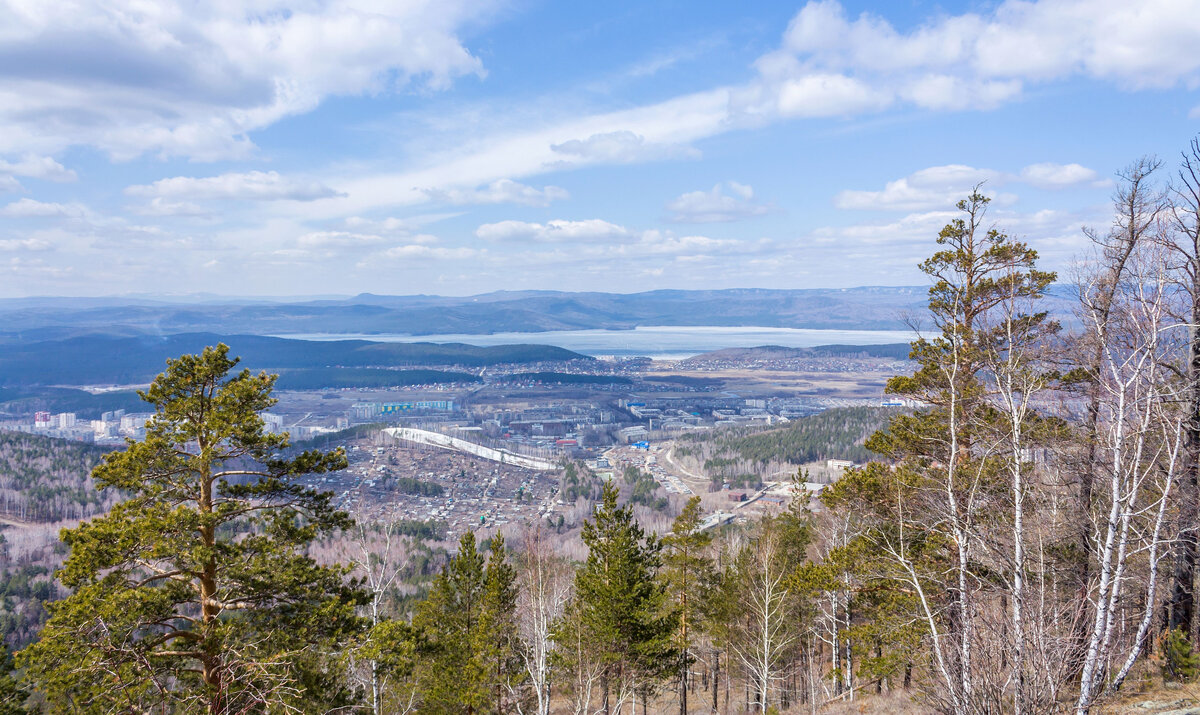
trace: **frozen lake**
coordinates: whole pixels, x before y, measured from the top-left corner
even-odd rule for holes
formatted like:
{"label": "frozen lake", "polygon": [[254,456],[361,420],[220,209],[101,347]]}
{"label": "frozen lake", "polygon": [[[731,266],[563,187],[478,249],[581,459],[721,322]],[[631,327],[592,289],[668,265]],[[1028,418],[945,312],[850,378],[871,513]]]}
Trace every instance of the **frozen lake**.
{"label": "frozen lake", "polygon": [[909,342],[914,337],[910,332],[901,330],[860,330],[804,329],[765,327],[680,326],[642,326],[631,330],[605,330],[601,329],[539,332],[505,332],[486,335],[466,334],[443,334],[414,336],[403,334],[293,334],[276,336],[307,340],[339,340],[358,339],[382,342],[406,342],[463,343],[482,346],[525,343],[553,345],[589,355],[648,356],[658,359],[680,359],[717,349],[771,345],[790,347],[811,347],[830,344],[867,345]]}

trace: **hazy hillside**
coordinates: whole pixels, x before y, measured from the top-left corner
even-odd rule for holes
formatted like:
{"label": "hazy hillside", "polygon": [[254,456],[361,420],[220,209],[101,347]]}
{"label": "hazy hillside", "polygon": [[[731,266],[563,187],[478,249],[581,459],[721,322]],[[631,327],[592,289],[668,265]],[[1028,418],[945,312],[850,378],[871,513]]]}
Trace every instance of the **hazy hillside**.
{"label": "hazy hillside", "polygon": [[687,365],[721,360],[740,361],[760,361],[805,358],[842,357],[858,358],[869,357],[907,359],[911,349],[908,343],[874,345],[826,345],[809,348],[797,348],[771,345],[746,348],[728,348],[704,353],[685,360],[680,364]]}
{"label": "hazy hillside", "polygon": [[141,299],[36,299],[0,300],[0,333],[36,332],[23,338],[49,339],[65,337],[82,329],[93,331],[133,330],[157,334],[212,331],[265,334],[314,333],[406,333],[416,335],[446,333],[488,334],[498,332],[604,328],[621,329],[644,325],[696,325],[863,329],[902,329],[904,314],[921,310],[926,296],[924,287],[868,287],[847,289],[774,290],[766,289],[697,290],[661,290],[630,294],[539,291],[501,292],[465,297],[361,295],[346,299],[275,302],[227,300],[220,302],[158,302]]}
{"label": "hazy hillside", "polygon": [[165,336],[119,337],[92,335],[28,343],[9,342],[0,351],[0,386],[38,385],[131,384],[147,382],[162,371],[167,358],[189,353],[198,353],[206,346],[224,342],[230,346],[232,354],[243,357],[243,365],[256,370],[386,367],[419,367],[440,365],[483,366],[592,358],[558,347],[539,345],[511,345],[484,347],[458,344],[408,343],[375,343],[361,340],[319,342],[255,336],[197,333]]}

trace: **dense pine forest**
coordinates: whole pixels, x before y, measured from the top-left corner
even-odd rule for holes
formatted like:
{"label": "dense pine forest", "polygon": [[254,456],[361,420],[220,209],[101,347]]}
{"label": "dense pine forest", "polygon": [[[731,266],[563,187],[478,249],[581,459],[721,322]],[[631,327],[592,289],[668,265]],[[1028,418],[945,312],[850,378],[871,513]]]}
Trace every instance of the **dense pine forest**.
{"label": "dense pine forest", "polygon": [[[1141,159],[1119,175],[1112,227],[1087,232],[1095,248],[1077,270],[1077,329],[1065,330],[1040,302],[1058,277],[1039,268],[1037,253],[988,219],[989,199],[976,188],[930,246],[929,330],[912,344],[913,374],[893,377],[886,390],[918,408],[838,410],[769,432],[724,434],[686,441],[681,456],[764,477],[764,469],[828,455],[864,460],[813,497],[797,486],[791,504],[761,519],[706,530],[701,498],[661,503],[648,476],[634,468],[607,481],[573,466],[565,468],[563,490],[584,506],[575,552],[560,531],[538,523],[504,533],[465,533],[450,549],[424,542],[446,537],[444,523],[356,523],[325,494],[294,479],[346,468],[346,454],[266,432],[260,413],[274,405],[275,376],[240,369],[224,344],[172,360],[145,394],[154,413],[144,440],[107,456],[10,438],[3,449],[32,468],[9,481],[24,514],[92,515],[62,530],[64,557],[54,588],[37,567],[7,571],[4,598],[60,596],[0,682],[0,707],[11,713],[600,713],[892,711],[967,714],[1100,712],[1132,691],[1170,689],[1200,676],[1195,588],[1200,526],[1200,313],[1200,144],[1195,141],[1170,183],[1157,160]],[[56,474],[73,479],[48,498],[36,490]],[[87,466],[100,495],[95,503],[79,496]]]}

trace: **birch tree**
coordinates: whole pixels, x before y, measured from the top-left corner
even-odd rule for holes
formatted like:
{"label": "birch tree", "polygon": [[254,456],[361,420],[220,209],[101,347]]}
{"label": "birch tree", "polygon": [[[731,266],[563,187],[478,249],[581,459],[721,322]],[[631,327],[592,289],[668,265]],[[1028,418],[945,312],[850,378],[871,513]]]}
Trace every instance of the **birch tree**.
{"label": "birch tree", "polygon": [[[374,529],[360,521],[353,530],[353,551],[350,561],[360,579],[368,597],[365,609],[372,636],[385,618],[385,602],[407,562],[407,554],[403,543],[406,539],[397,532],[397,524],[392,520],[375,525]],[[379,658],[374,656],[371,648],[350,652],[351,672],[365,670],[365,686],[368,693],[371,712],[375,715],[381,715],[384,711],[384,693],[388,686],[387,675],[381,665]]]}
{"label": "birch tree", "polygon": [[[572,572],[569,564],[553,550],[540,526],[525,529],[523,547],[517,558],[517,576],[518,594],[516,608],[516,631],[519,653],[527,678],[528,689],[533,691],[536,715],[549,715],[551,703],[551,671],[553,651],[556,645],[553,639],[554,629],[564,617],[572,592]],[[516,696],[515,701],[518,712],[522,712],[522,698]],[[590,690],[590,683],[583,686]]]}
{"label": "birch tree", "polygon": [[[873,464],[850,473],[823,497],[829,507],[851,511],[890,566],[881,576],[903,583],[915,610],[912,616],[923,625],[937,687],[926,694],[942,708],[953,713],[991,712],[998,708],[1010,676],[1025,672],[1013,669],[1011,657],[997,658],[997,647],[1008,649],[991,635],[995,595],[992,575],[1005,563],[1016,593],[1023,591],[1024,541],[1021,522],[1023,504],[1026,442],[1022,432],[1031,416],[1029,390],[1025,350],[1046,321],[1044,312],[1021,312],[1016,309],[1037,301],[1055,276],[1037,269],[1037,253],[985,223],[988,199],[976,190],[957,205],[962,216],[948,224],[938,236],[939,250],[920,266],[933,280],[928,309],[936,334],[913,342],[912,358],[919,363],[915,374],[890,379],[887,390],[926,405],[912,415],[899,415],[868,441],[868,447],[892,460],[894,465]],[[997,524],[1010,524],[1020,540],[1003,539],[1014,546],[1013,554],[1000,557],[991,550]],[[1009,400],[996,401],[997,382],[1004,380]],[[1021,595],[1009,622],[1022,625]],[[1004,499],[1001,487],[1007,475],[1015,501]]]}
{"label": "birch tree", "polygon": [[[1126,276],[1110,303],[1100,286],[1108,272],[1101,269],[1080,287],[1081,301],[1091,336],[1103,351],[1094,382],[1100,396],[1095,437],[1104,477],[1096,504],[1103,508],[1095,535],[1097,546],[1096,579],[1092,589],[1088,639],[1082,662],[1080,689],[1075,708],[1079,715],[1089,712],[1103,692],[1117,688],[1143,647],[1157,602],[1160,558],[1165,548],[1163,528],[1169,498],[1182,462],[1179,457],[1186,421],[1176,408],[1188,390],[1186,384],[1171,378],[1164,366],[1177,360],[1181,347],[1187,343],[1187,329],[1171,317],[1170,302],[1177,296],[1170,283],[1162,244],[1148,242],[1137,247],[1127,261]],[[1132,641],[1122,642],[1118,627],[1120,605],[1131,588],[1143,589],[1133,597],[1145,604],[1141,621]],[[1136,559],[1146,558],[1147,576],[1132,578]],[[1111,680],[1114,662],[1124,663]]]}
{"label": "birch tree", "polygon": [[1185,353],[1176,371],[1187,386],[1182,463],[1179,488],[1178,540],[1168,608],[1168,629],[1178,629],[1196,646],[1195,584],[1197,559],[1200,554],[1200,425],[1200,138],[1195,138],[1183,154],[1176,178],[1169,190],[1168,238],[1165,244],[1171,251],[1171,266],[1181,298],[1177,320],[1188,324],[1190,335]]}
{"label": "birch tree", "polygon": [[736,567],[737,590],[738,596],[736,602],[740,615],[734,626],[730,647],[742,668],[747,673],[754,698],[752,706],[762,713],[777,701],[776,692],[782,677],[782,667],[789,650],[798,642],[798,625],[792,617],[792,592],[788,579],[789,574],[781,530],[769,520],[764,520],[756,534],[738,556]]}

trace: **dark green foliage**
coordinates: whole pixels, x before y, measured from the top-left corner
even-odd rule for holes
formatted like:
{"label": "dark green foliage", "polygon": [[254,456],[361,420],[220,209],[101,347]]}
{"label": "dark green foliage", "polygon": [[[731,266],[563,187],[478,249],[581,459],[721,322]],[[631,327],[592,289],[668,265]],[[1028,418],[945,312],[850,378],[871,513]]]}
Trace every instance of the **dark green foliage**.
{"label": "dark green foliage", "polygon": [[[844,523],[847,535],[821,566],[829,580],[821,589],[846,598],[846,631],[875,651],[874,657],[860,658],[859,677],[891,677],[912,665],[912,651],[931,631],[917,598],[935,605],[938,631],[953,639],[974,626],[973,599],[990,584],[979,576],[996,567],[976,562],[970,548],[984,519],[1002,523],[1008,507],[974,509],[975,500],[996,502],[1012,488],[1004,469],[1020,459],[1003,453],[1014,427],[988,400],[997,379],[998,356],[1009,355],[1008,368],[1027,392],[1045,389],[1046,378],[1038,374],[1029,356],[1058,326],[1043,312],[1024,313],[1027,306],[1036,305],[1056,276],[1036,269],[1037,252],[999,231],[982,227],[989,199],[976,191],[957,205],[961,215],[943,228],[937,240],[940,249],[920,266],[934,281],[929,291],[929,309],[936,332],[913,342],[911,358],[918,363],[915,373],[889,379],[887,391],[926,405],[912,413],[894,414],[886,427],[870,437],[866,445],[887,460],[851,470],[820,495],[824,505]],[[1019,424],[1025,447],[1056,428],[1031,411]],[[949,655],[949,673],[963,667],[957,650]],[[971,589],[953,589],[956,577],[972,583]],[[967,698],[953,681],[945,684],[956,697]],[[1010,581],[1010,574],[992,573],[995,583]]]}
{"label": "dark green foliage", "polygon": [[317,434],[306,440],[298,440],[293,444],[291,449],[297,452],[301,451],[301,447],[308,449],[327,449],[336,447],[350,441],[370,437],[377,434],[380,430],[392,426],[385,423],[367,423],[332,432]]}
{"label": "dark green foliage", "polygon": [[664,538],[663,575],[678,618],[678,626],[675,636],[675,646],[679,654],[679,679],[680,713],[687,714],[687,671],[693,659],[691,650],[695,637],[703,628],[702,614],[707,611],[708,595],[715,585],[716,574],[712,560],[708,553],[713,533],[699,530],[703,520],[699,496],[693,496],[686,504],[673,524],[671,534]]}
{"label": "dark green foliage", "polygon": [[561,483],[561,498],[571,504],[581,497],[591,500],[598,499],[602,483],[587,467],[574,462],[568,462],[564,468],[564,473]]}
{"label": "dark green foliage", "polygon": [[515,571],[508,561],[508,553],[502,538],[497,536],[490,543],[490,556],[486,562],[478,550],[473,532],[466,532],[460,541],[459,550],[436,580],[427,599],[421,603],[413,622],[421,641],[417,679],[423,712],[436,713],[497,713],[506,711],[507,685],[515,684],[521,669],[514,650],[516,592]]}
{"label": "dark green foliage", "polygon": [[669,599],[665,583],[659,579],[662,545],[656,535],[647,535],[634,518],[630,506],[618,507],[618,490],[611,482],[604,485],[601,504],[595,508],[592,519],[585,521],[582,537],[589,550],[588,558],[576,575],[576,597],[578,601],[577,628],[574,633],[564,632],[556,636],[562,643],[581,638],[589,643],[588,649],[603,666],[607,684],[617,678],[628,679],[636,690],[648,687],[677,667],[680,655],[674,641],[678,620],[677,612],[667,607]]}
{"label": "dark green foliage", "polygon": [[45,602],[55,600],[58,596],[58,589],[48,568],[41,565],[28,564],[9,566],[0,571],[0,630],[5,646],[20,647],[31,642],[46,620]]}
{"label": "dark green foliage", "polygon": [[404,494],[432,497],[441,496],[445,491],[443,486],[437,483],[424,481],[409,477],[396,478],[393,483],[396,490]]}
{"label": "dark green foliage", "polygon": [[658,496],[659,486],[653,476],[633,466],[629,466],[624,470],[623,477],[625,483],[629,488],[629,502],[642,505],[657,511],[665,510],[669,505],[669,500],[664,496]]}
{"label": "dark green foliage", "polygon": [[85,712],[172,710],[218,714],[259,710],[269,702],[328,707],[341,700],[320,654],[329,652],[359,624],[353,611],[364,595],[345,579],[346,569],[319,565],[303,551],[314,539],[350,525],[347,515],[331,508],[331,494],[306,488],[293,478],[345,468],[345,454],[310,451],[286,459],[278,455],[289,446],[284,436],[267,433],[259,413],[271,407],[272,375],[231,372],[236,364],[222,345],[173,360],[143,395],[156,411],[144,439],[108,456],[92,475],[100,488],[129,495],[106,515],[61,533],[71,552],[58,578],[73,594],[49,606],[50,618],[38,641],[19,654],[19,664],[54,708]]}
{"label": "dark green foliage", "polygon": [[448,522],[437,520],[430,520],[426,521],[405,519],[397,521],[396,528],[396,533],[403,536],[410,536],[420,540],[424,539],[431,540],[440,540],[445,538],[448,532]]}
{"label": "dark green foliage", "polygon": [[11,655],[6,648],[0,648],[0,715],[23,715],[30,711],[24,706],[29,695],[14,676],[14,665]]}
{"label": "dark green foliage", "polygon": [[79,389],[43,386],[39,387],[20,387],[10,388],[0,387],[0,414],[6,413],[23,418],[36,411],[63,412],[75,412],[80,419],[99,419],[104,412],[123,409],[131,413],[144,409],[145,405],[134,390],[124,390],[94,393]]}
{"label": "dark green foliage", "polygon": [[716,481],[743,478],[773,463],[801,464],[831,458],[865,461],[872,455],[865,445],[866,438],[885,424],[890,417],[901,411],[896,408],[854,407],[829,409],[818,414],[796,419],[783,427],[767,429],[739,428],[724,429],[709,433],[693,433],[682,435],[675,453],[678,457],[692,456],[703,460],[704,470]]}
{"label": "dark green foliage", "polygon": [[1170,629],[1163,635],[1163,668],[1165,677],[1170,680],[1188,682],[1195,680],[1200,674],[1200,655],[1195,652],[1191,644],[1181,629]]}

